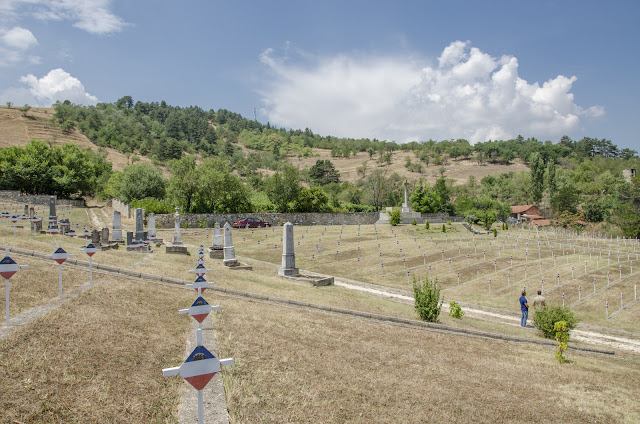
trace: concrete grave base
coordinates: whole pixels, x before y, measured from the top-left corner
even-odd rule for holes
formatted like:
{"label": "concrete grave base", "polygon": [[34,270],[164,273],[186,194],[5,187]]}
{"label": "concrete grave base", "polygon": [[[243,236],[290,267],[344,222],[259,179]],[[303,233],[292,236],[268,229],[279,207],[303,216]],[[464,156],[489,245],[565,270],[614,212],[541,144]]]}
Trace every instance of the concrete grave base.
{"label": "concrete grave base", "polygon": [[224,259],[224,251],[221,249],[211,249],[210,247],[209,254],[210,258],[215,259]]}
{"label": "concrete grave base", "polygon": [[230,270],[246,270],[251,271],[253,270],[252,266],[249,265],[244,263],[238,262],[237,260],[235,261],[227,261],[226,264],[223,260],[223,265],[227,266]]}
{"label": "concrete grave base", "polygon": [[177,254],[190,255],[190,253],[189,253],[186,245],[167,244],[166,247],[166,253],[169,254]]}
{"label": "concrete grave base", "polygon": [[303,272],[296,276],[281,275],[279,272],[280,277],[300,283],[316,287],[323,286],[327,286],[334,285],[334,277],[325,275],[305,272]]}
{"label": "concrete grave base", "polygon": [[291,268],[283,269],[285,268],[282,268],[278,269],[278,275],[281,276],[299,276],[299,269],[297,268]]}

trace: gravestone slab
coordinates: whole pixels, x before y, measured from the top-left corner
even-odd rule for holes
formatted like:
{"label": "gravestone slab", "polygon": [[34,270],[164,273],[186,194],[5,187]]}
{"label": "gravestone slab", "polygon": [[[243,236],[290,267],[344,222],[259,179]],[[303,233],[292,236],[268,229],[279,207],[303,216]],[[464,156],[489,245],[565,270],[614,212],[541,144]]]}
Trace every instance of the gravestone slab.
{"label": "gravestone slab", "polygon": [[137,241],[144,240],[144,236],[143,232],[144,232],[143,224],[144,216],[143,209],[141,208],[136,208],[135,213],[135,240]]}
{"label": "gravestone slab", "polygon": [[150,213],[148,217],[148,235],[151,240],[155,240],[157,236],[156,224],[155,219],[155,213]]}
{"label": "gravestone slab", "polygon": [[114,211],[113,213],[112,230],[112,240],[115,241],[121,241],[123,240],[122,236],[121,217],[121,213],[118,211]]}
{"label": "gravestone slab", "polygon": [[220,224],[217,222],[215,222],[213,231],[212,240],[212,245],[210,248],[210,258],[217,259],[224,259],[224,253],[223,248],[224,246],[222,229],[220,228]]}

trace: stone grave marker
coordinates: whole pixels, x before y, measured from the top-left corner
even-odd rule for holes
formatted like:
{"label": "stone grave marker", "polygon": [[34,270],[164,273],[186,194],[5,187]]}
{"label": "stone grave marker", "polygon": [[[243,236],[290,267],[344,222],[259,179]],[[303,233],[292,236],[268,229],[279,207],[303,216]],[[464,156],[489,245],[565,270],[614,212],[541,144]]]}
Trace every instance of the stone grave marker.
{"label": "stone grave marker", "polygon": [[144,230],[143,226],[144,224],[143,219],[144,221],[144,216],[143,209],[141,208],[136,208],[135,213],[135,240],[140,241],[140,240],[144,240]]}
{"label": "stone grave marker", "polygon": [[224,259],[224,250],[223,252],[224,244],[222,230],[218,222],[215,222],[213,231],[212,240],[212,245],[209,252],[210,258],[217,259]]}
{"label": "stone grave marker", "polygon": [[224,239],[224,249],[223,247],[224,254],[223,265],[230,267],[238,266],[238,262],[235,257],[235,249],[232,241],[231,226],[226,222],[223,229]]}
{"label": "stone grave marker", "polygon": [[293,225],[290,221],[283,225],[283,250],[281,267],[278,271],[278,275],[285,276],[299,276],[299,270],[295,266],[294,240],[293,229]]}
{"label": "stone grave marker", "polygon": [[121,213],[118,211],[114,211],[113,213],[112,228],[112,240],[115,241],[123,241],[122,235],[121,218]]}

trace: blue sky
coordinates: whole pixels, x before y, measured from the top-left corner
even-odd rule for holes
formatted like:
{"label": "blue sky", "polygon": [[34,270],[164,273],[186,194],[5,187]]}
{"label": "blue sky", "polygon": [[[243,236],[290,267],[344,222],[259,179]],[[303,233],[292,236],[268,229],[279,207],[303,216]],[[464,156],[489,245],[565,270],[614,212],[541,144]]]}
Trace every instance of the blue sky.
{"label": "blue sky", "polygon": [[255,107],[259,121],[286,127],[309,128],[323,135],[378,138],[398,141],[463,138],[475,141],[510,138],[519,134],[556,142],[562,136],[607,138],[622,147],[640,149],[634,123],[639,111],[640,84],[637,79],[640,2],[552,1],[524,2],[504,1],[270,1],[222,2],[218,1],[0,0],[0,101],[45,106],[65,98],[77,103],[112,102],[127,94],[140,101],[161,101],[180,106],[197,105],[206,109],[224,108],[252,118]]}

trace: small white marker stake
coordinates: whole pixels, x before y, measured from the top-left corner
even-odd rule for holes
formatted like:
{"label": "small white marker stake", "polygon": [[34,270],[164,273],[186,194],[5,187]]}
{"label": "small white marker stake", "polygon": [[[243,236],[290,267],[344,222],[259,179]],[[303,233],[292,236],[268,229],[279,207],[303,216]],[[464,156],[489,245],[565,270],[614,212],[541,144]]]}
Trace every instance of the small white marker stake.
{"label": "small white marker stake", "polygon": [[90,279],[90,286],[92,283],[92,257],[96,252],[101,251],[101,249],[96,247],[91,243],[87,244],[84,248],[79,250],[81,250],[85,252],[89,257],[90,267],[89,265]]}
{"label": "small white marker stake", "polygon": [[10,302],[10,292],[9,279],[20,269],[24,269],[29,267],[25,265],[18,265],[14,260],[9,257],[9,249],[5,249],[5,256],[0,262],[0,275],[5,278],[5,323],[6,327],[10,327],[10,319],[9,321],[10,314],[9,310]]}
{"label": "small white marker stake", "polygon": [[48,255],[47,258],[55,260],[59,265],[59,296],[62,300],[62,264],[71,256],[75,256],[69,254],[61,248],[61,242],[58,249],[51,255]]}

